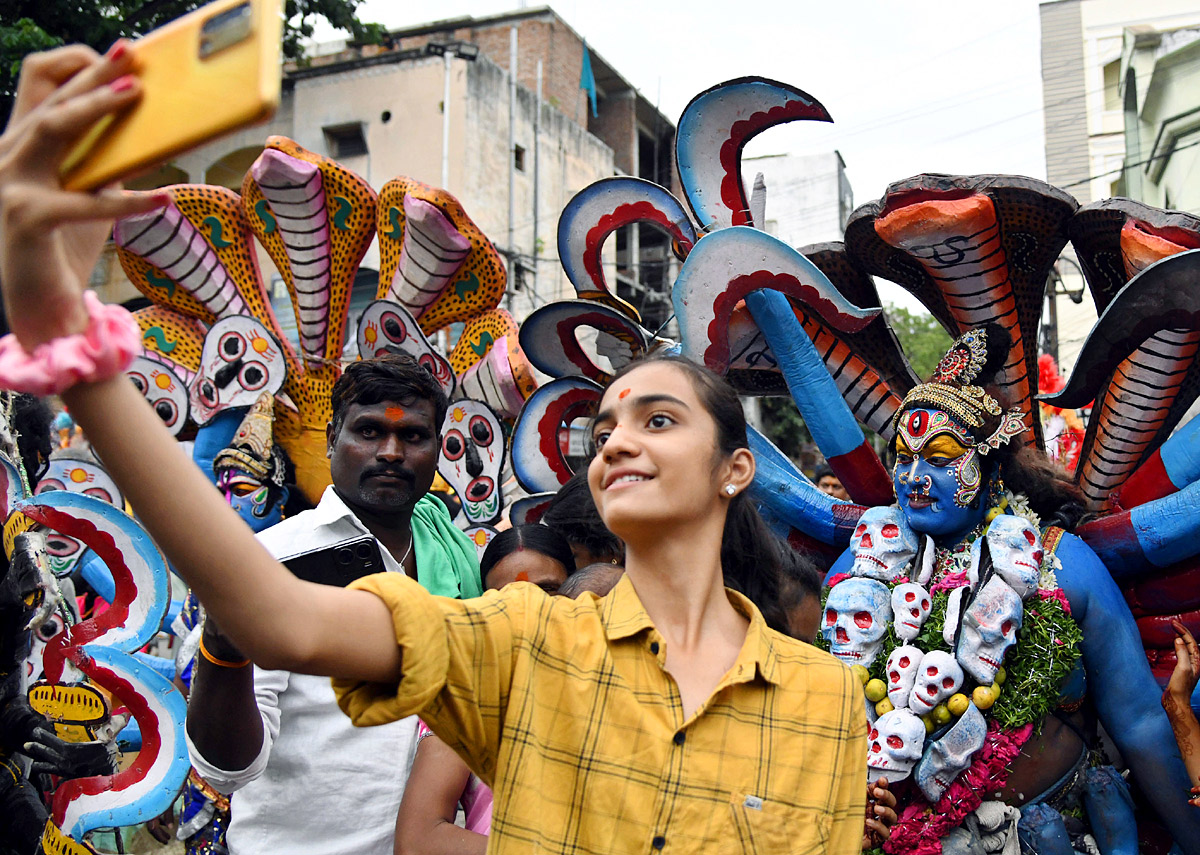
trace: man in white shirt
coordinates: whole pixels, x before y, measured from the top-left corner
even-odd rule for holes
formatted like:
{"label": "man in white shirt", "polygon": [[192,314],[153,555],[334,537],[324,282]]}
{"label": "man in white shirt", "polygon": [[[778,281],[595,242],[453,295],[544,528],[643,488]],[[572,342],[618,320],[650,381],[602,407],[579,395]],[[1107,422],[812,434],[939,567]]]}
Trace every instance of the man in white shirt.
{"label": "man in white shirt", "polygon": [[[379,727],[355,729],[337,707],[328,679],[252,667],[211,621],[204,628],[189,705],[187,729],[191,759],[198,772],[219,791],[233,793],[227,842],[231,855],[304,852],[327,855],[391,855],[395,818],[417,744],[415,717]],[[479,596],[481,588],[473,544],[453,525],[443,504],[426,494],[432,482],[440,448],[439,430],[447,408],[446,396],[431,375],[408,356],[389,355],[349,365],[333,390],[333,420],[326,431],[333,483],[315,507],[260,533],[259,540],[278,558],[327,547],[369,532],[379,541],[386,570],[407,573],[433,593],[453,597]]]}

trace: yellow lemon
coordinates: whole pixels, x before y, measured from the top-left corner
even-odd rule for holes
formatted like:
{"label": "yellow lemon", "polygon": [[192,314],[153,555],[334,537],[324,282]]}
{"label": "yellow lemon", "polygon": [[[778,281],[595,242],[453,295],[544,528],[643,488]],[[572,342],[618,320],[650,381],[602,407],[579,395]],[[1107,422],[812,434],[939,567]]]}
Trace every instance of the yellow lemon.
{"label": "yellow lemon", "polygon": [[1006,681],[1007,675],[1005,668],[1001,665],[998,669],[993,682],[997,685],[1002,685]]}
{"label": "yellow lemon", "polygon": [[956,716],[962,716],[967,710],[971,700],[964,694],[960,692],[953,695],[949,698],[946,705],[950,713]]}
{"label": "yellow lemon", "polygon": [[977,686],[972,693],[972,700],[976,706],[981,710],[987,710],[993,705],[996,699],[992,692],[991,688],[986,686]]}
{"label": "yellow lemon", "polygon": [[952,718],[951,713],[946,704],[938,704],[930,714],[936,724],[939,726],[949,723]]}
{"label": "yellow lemon", "polygon": [[862,665],[854,665],[850,667],[852,672],[859,680],[864,686],[871,679],[869,669]]}
{"label": "yellow lemon", "polygon": [[881,716],[894,710],[894,706],[890,700],[885,697],[885,698],[877,702],[875,706],[876,713]]}
{"label": "yellow lemon", "polygon": [[865,686],[865,692],[867,699],[873,702],[878,702],[883,700],[887,695],[887,688],[885,683],[881,679],[875,678],[868,681]]}
{"label": "yellow lemon", "polygon": [[997,683],[993,683],[989,688],[992,693],[994,700],[999,698],[1002,692],[1001,686]]}
{"label": "yellow lemon", "polygon": [[922,718],[927,734],[933,733],[937,726],[933,719],[932,715],[922,716]]}

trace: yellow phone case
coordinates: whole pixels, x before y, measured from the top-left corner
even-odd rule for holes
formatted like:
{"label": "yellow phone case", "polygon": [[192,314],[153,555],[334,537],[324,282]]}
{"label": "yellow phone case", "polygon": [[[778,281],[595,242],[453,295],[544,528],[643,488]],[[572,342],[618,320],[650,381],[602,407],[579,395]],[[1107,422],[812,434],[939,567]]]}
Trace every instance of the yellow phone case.
{"label": "yellow phone case", "polygon": [[144,170],[232,130],[270,117],[279,103],[281,79],[282,0],[251,0],[250,35],[202,59],[200,53],[202,30],[208,20],[245,4],[248,0],[217,0],[168,24],[130,45],[143,91],[140,101],[127,113],[105,118],[89,131],[64,162],[61,170],[67,190],[89,190]]}

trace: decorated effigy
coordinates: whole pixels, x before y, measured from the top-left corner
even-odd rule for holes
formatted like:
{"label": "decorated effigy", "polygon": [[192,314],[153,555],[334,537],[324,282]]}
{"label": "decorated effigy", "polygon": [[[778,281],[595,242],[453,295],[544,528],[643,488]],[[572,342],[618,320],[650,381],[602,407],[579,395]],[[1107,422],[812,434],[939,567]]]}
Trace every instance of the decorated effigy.
{"label": "decorated effigy", "polygon": [[[579,298],[542,307],[521,324],[522,348],[538,369],[554,378],[529,397],[513,431],[513,471],[530,496],[514,505],[513,517],[534,520],[574,469],[562,431],[596,402],[607,371],[654,349],[683,353],[725,376],[746,396],[789,395],[852,501],[829,498],[761,434],[751,433],[758,469],[752,494],[775,529],[797,548],[831,562],[818,641],[860,675],[871,732],[865,766],[871,781],[885,778],[899,802],[899,820],[882,848],[889,853],[1016,852],[1127,851],[1137,849],[1139,822],[1161,823],[1184,851],[1196,851],[1200,817],[1187,802],[1188,781],[1158,695],[1175,664],[1171,619],[1200,627],[1195,581],[1195,426],[1179,424],[1198,394],[1193,298],[1200,220],[1125,200],[1108,200],[1080,209],[1069,193],[1024,177],[920,175],[895,184],[851,215],[844,241],[793,249],[761,230],[767,196],[746,197],[739,155],[749,139],[781,122],[831,119],[821,104],[800,89],[747,77],[720,85],[693,98],[679,121],[676,156],[684,199],[636,178],[607,179],[580,191],[559,220],[559,255]],[[667,230],[681,264],[672,292],[679,342],[642,328],[635,311],[608,290],[598,260],[605,236],[633,221]],[[1037,331],[1048,273],[1070,239],[1101,317],[1068,379],[1038,357]],[[930,378],[917,378],[881,310],[875,276],[897,283],[921,302],[956,341]],[[580,348],[579,327],[592,327],[593,348]],[[1099,728],[1108,733],[1109,754],[1099,751]],[[1091,406],[1086,428],[1077,410]]]}

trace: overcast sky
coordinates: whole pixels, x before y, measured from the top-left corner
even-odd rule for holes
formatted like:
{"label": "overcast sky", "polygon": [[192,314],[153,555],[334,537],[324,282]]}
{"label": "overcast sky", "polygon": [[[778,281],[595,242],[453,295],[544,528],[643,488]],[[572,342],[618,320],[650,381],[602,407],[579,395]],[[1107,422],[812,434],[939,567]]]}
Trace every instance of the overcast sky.
{"label": "overcast sky", "polygon": [[[759,0],[664,2],[660,0],[561,0],[552,7],[652,103],[660,96],[663,113],[675,120],[692,95],[722,80],[748,75],[771,77],[795,85],[824,103],[835,124],[799,123],[763,134],[746,153],[841,151],[858,205],[881,195],[888,183],[922,172],[1022,174],[1045,178],[1037,0],[911,0],[907,3],[864,0],[822,3]],[[394,0],[368,0],[360,8],[360,18],[398,27],[465,15],[483,16],[515,10],[519,0],[443,0],[435,4],[403,4]]]}

